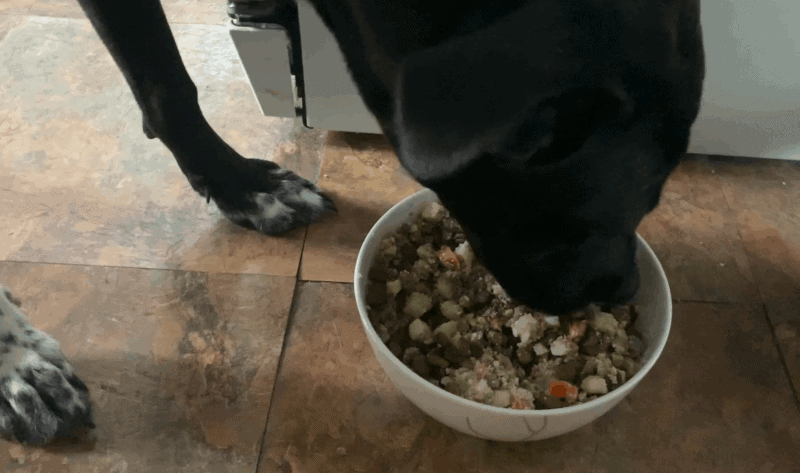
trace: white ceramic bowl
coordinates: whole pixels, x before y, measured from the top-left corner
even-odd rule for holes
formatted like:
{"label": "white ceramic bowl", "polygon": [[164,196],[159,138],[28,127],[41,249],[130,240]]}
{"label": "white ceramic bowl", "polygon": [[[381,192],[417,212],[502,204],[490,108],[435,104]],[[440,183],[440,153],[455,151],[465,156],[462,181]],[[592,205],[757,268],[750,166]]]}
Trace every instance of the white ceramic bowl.
{"label": "white ceramic bowl", "polygon": [[390,209],[375,225],[367,236],[358,254],[355,272],[355,294],[361,321],[376,357],[392,382],[413,404],[438,421],[471,436],[500,441],[527,441],[544,439],[568,433],[590,423],[610,410],[634,389],[656,363],[667,341],[671,324],[672,308],[669,286],[661,265],[647,243],[638,235],[638,254],[641,284],[638,299],[642,311],[635,325],[643,336],[646,346],[640,371],[616,390],[589,402],[564,408],[545,410],[515,410],[485,405],[459,397],[429,383],[397,359],[380,339],[369,320],[365,300],[368,272],[383,237],[395,230],[403,223],[412,221],[425,203],[439,200],[432,191],[425,189],[405,199]]}

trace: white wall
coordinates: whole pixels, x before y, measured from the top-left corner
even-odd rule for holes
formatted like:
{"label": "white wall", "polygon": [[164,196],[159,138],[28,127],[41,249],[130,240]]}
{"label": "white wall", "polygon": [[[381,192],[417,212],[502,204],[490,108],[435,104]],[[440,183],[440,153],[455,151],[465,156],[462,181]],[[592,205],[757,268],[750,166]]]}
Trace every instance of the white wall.
{"label": "white wall", "polygon": [[800,49],[800,0],[704,0],[701,4],[707,62],[707,76],[700,116],[694,127],[689,151],[698,153],[800,160]]}

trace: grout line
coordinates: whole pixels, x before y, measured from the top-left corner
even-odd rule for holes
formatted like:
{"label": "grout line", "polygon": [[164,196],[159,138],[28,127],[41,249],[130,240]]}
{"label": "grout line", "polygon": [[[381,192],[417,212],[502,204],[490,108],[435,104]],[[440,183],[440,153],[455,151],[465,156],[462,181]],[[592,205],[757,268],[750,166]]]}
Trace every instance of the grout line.
{"label": "grout line", "polygon": [[6,259],[0,260],[0,264],[7,263],[13,263],[37,265],[56,265],[80,267],[99,268],[126,269],[156,270],[173,271],[202,272],[200,271],[195,271],[176,268],[166,268],[146,267],[130,266],[108,265],[103,265],[83,263],[56,262],[46,261],[33,261],[25,260]]}
{"label": "grout line", "polygon": [[[31,13],[30,11],[16,12],[0,11],[0,17],[17,17],[40,18],[44,18],[70,20],[90,20],[85,15],[79,16],[50,15],[39,13]],[[187,22],[183,22],[179,20],[171,20],[167,19],[170,25],[209,26],[223,28],[228,28],[229,20],[222,23],[209,23]]]}
{"label": "grout line", "polygon": [[303,236],[303,240],[299,257],[298,262],[297,269],[294,276],[298,283],[302,280],[300,274],[302,266],[307,241],[309,240],[307,239],[309,228],[307,225]]}
{"label": "grout line", "polygon": [[738,301],[719,301],[699,300],[672,298],[672,302],[680,304],[681,303],[709,304],[720,305],[739,305],[754,304],[763,303],[763,301],[754,301],[750,300]]}
{"label": "grout line", "polygon": [[[322,172],[324,156],[328,146],[329,138],[330,131],[324,131],[325,135],[322,139],[322,145],[318,152],[319,165],[317,166],[317,170],[314,179],[315,184],[319,186],[319,181],[323,174]],[[297,117],[301,119],[300,123],[302,123],[301,117]]]}
{"label": "grout line", "polygon": [[289,335],[291,331],[293,323],[293,315],[296,310],[299,298],[300,287],[304,284],[301,280],[296,280],[295,288],[293,294],[283,338],[282,344],[272,388],[267,416],[260,440],[259,453],[258,451],[256,466],[256,473],[258,473],[261,462],[265,453],[265,440],[269,423],[270,417],[274,404],[278,382],[282,371],[285,356],[289,342]]}
{"label": "grout line", "polygon": [[769,327],[773,342],[773,344],[777,350],[783,367],[788,384],[798,411],[800,411],[800,394],[797,388],[794,384],[787,362],[780,344],[775,333],[775,328],[769,316],[767,303],[764,303],[762,307]]}
{"label": "grout line", "polygon": [[297,281],[304,283],[326,284],[349,285],[354,285],[354,282],[346,281],[342,281],[320,280],[312,280],[300,279]]}
{"label": "grout line", "polygon": [[126,269],[132,270],[153,271],[176,272],[193,273],[213,275],[234,275],[255,276],[285,278],[291,278],[298,279],[297,274],[279,274],[259,273],[237,272],[221,272],[215,271],[178,268],[149,267],[109,265],[81,263],[58,262],[44,261],[45,262],[36,261],[18,260],[9,259],[5,260],[0,260],[0,264],[9,263],[36,265],[54,265],[74,267],[91,268]]}
{"label": "grout line", "polygon": [[[326,136],[323,138],[323,142],[318,152],[319,154],[318,166],[314,178],[314,184],[318,186],[321,175],[322,177],[323,158],[327,147],[328,139],[327,134],[330,132],[326,132]],[[298,281],[306,281],[301,278],[301,271],[306,245],[308,241],[308,234],[310,229],[310,225],[306,227],[306,229],[303,238],[303,242],[298,263],[298,267],[295,276]]]}

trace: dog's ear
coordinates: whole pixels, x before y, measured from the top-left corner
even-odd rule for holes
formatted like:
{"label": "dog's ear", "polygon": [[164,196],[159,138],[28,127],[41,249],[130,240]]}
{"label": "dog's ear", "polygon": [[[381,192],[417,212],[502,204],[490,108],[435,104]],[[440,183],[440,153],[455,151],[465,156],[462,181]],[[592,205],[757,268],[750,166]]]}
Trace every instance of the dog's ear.
{"label": "dog's ear", "polygon": [[598,45],[592,28],[559,10],[559,2],[545,0],[518,10],[484,29],[409,55],[401,65],[395,91],[394,120],[401,162],[412,175],[423,183],[445,178],[462,169],[486,153],[495,153],[510,159],[544,163],[565,157],[582,136],[587,137],[610,114],[623,110],[632,112],[632,103],[605,60],[597,55],[609,54],[609,45]]}

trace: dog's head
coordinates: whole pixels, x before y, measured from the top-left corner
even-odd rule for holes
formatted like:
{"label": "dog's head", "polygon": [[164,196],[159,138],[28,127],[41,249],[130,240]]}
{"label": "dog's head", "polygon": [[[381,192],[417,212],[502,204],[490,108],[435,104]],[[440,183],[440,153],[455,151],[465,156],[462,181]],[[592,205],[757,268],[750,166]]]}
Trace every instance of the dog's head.
{"label": "dog's head", "polygon": [[[559,313],[578,309],[590,303],[619,303],[632,299],[638,287],[635,230],[646,214],[656,206],[664,183],[687,148],[690,128],[697,115],[704,71],[703,51],[696,2],[682,0],[655,6],[650,2],[601,2],[602,7],[591,6],[594,2],[566,2],[543,0],[529,5],[489,26],[407,56],[401,66],[394,95],[393,131],[400,161],[415,178],[438,194],[443,203],[462,224],[477,254],[511,295],[536,309]],[[641,3],[651,6],[628,8]]]}

